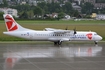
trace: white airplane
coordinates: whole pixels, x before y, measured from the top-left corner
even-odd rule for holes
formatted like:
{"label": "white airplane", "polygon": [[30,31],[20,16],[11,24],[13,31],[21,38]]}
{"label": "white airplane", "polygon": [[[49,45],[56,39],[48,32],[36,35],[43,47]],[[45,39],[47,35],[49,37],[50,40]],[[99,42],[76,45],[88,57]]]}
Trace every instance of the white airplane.
{"label": "white airplane", "polygon": [[65,30],[59,29],[47,28],[46,27],[44,31],[39,31],[25,28],[19,25],[10,14],[4,14],[3,16],[4,18],[7,30],[7,32],[2,32],[5,34],[13,36],[22,38],[30,40],[43,41],[50,41],[54,42],[55,45],[62,45],[60,44],[64,41],[76,41],[74,40],[79,41],[94,41],[96,45],[98,41],[102,40],[102,37],[95,32],[87,31],[76,31],[75,29],[73,30]]}

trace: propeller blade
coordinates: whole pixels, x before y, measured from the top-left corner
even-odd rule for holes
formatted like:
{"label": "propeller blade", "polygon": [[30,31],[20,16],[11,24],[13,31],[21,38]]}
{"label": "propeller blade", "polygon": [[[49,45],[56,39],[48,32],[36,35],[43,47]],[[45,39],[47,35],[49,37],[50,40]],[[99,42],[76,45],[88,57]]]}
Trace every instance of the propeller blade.
{"label": "propeller blade", "polygon": [[76,26],[74,29],[74,34],[78,33],[76,31]]}

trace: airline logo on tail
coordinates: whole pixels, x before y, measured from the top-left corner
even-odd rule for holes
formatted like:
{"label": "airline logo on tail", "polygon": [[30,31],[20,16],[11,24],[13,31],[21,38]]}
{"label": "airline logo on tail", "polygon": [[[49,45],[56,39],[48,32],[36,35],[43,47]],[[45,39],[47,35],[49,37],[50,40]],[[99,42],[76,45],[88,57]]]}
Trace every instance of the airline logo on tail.
{"label": "airline logo on tail", "polygon": [[12,17],[8,15],[5,16],[5,21],[7,28],[8,31],[14,31],[14,30],[18,29],[18,27],[16,23]]}

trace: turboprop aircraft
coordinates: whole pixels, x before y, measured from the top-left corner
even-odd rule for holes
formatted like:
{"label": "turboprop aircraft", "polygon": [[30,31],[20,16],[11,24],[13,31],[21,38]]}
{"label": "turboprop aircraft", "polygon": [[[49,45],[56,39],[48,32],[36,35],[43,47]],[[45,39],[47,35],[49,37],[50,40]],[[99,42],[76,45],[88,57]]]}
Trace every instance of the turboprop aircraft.
{"label": "turboprop aircraft", "polygon": [[79,41],[94,41],[96,45],[98,41],[102,40],[102,37],[95,32],[89,31],[76,31],[75,29],[73,30],[69,30],[65,29],[67,30],[59,29],[49,28],[45,28],[45,30],[39,31],[25,28],[18,24],[10,14],[4,14],[3,16],[4,18],[7,30],[7,32],[3,32],[3,33],[8,35],[22,38],[30,40],[43,41],[50,41],[54,42],[55,45],[60,45],[63,43],[61,42],[68,41],[76,41],[74,40]]}

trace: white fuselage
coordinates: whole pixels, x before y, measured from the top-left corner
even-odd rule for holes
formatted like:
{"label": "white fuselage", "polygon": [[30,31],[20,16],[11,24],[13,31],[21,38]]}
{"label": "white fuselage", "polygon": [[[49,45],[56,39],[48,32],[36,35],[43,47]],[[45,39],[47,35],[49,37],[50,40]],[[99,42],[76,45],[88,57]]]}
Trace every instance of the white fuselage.
{"label": "white fuselage", "polygon": [[30,40],[46,41],[54,41],[52,42],[56,41],[60,41],[58,40],[62,41],[66,41],[77,40],[85,40],[98,41],[102,39],[102,38],[99,34],[98,36],[96,32],[88,32],[80,31],[82,32],[78,31],[77,32],[75,35],[70,33],[61,33],[63,34],[60,33],[56,34],[52,31],[38,31],[30,30],[28,31],[18,31],[4,32],[2,33],[9,35],[18,37],[23,38]]}

